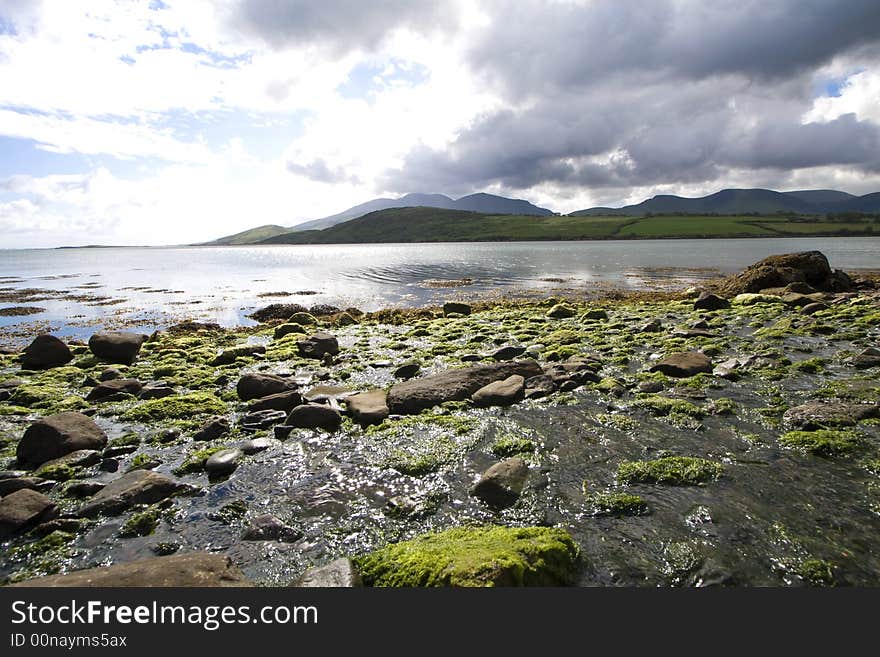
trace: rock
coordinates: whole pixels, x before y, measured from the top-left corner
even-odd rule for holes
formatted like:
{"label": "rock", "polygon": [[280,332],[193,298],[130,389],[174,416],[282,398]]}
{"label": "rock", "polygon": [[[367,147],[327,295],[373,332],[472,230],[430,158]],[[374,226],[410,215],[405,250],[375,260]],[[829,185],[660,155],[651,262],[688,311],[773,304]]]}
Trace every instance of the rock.
{"label": "rock", "polygon": [[417,375],[420,371],[421,367],[419,363],[412,361],[408,361],[397,368],[393,373],[393,377],[400,379],[409,379]]}
{"label": "rock", "polygon": [[482,365],[450,370],[436,374],[395,384],[388,393],[388,405],[391,413],[400,414],[413,414],[447,401],[464,401],[481,388],[493,382],[503,380],[513,375],[529,378],[543,373],[539,365],[533,360],[524,360]]}
{"label": "rock", "polygon": [[135,470],[125,474],[110,483],[90,499],[79,511],[79,515],[83,517],[94,517],[102,514],[109,515],[114,515],[137,504],[151,504],[162,500],[184,489],[184,485],[168,476],[148,470]]}
{"label": "rock", "polygon": [[60,466],[81,467],[89,467],[98,464],[102,459],[102,453],[96,450],[77,450],[46,462],[41,465],[41,469]]}
{"label": "rock", "polygon": [[308,312],[300,312],[292,314],[288,319],[288,322],[291,323],[310,326],[314,326],[318,324],[318,321],[314,315]]}
{"label": "rock", "polygon": [[444,316],[448,316],[451,313],[456,313],[464,316],[468,316],[472,313],[472,308],[469,304],[457,302],[446,302],[443,306],[443,310]]}
{"label": "rock", "polygon": [[591,309],[584,313],[581,317],[581,319],[586,320],[607,320],[608,316],[606,311],[602,309]]}
{"label": "rock", "polygon": [[6,496],[18,490],[28,489],[38,491],[43,491],[53,487],[56,482],[38,477],[20,476],[14,477],[0,478],[0,497]]}
{"label": "rock", "polygon": [[823,310],[827,310],[829,306],[823,302],[814,302],[804,306],[800,308],[800,312],[805,315],[812,315]]}
{"label": "rock", "polygon": [[236,390],[239,397],[242,401],[247,401],[266,397],[272,395],[292,390],[296,387],[295,383],[286,378],[275,375],[255,373],[247,373],[240,378],[236,386]]}
{"label": "rock", "polygon": [[0,502],[0,539],[4,539],[17,532],[49,519],[57,515],[57,507],[48,497],[34,490],[24,488],[4,496]]}
{"label": "rock", "polygon": [[282,410],[267,409],[259,411],[249,412],[240,419],[239,425],[243,430],[250,431],[254,431],[267,428],[273,425],[284,422],[289,413]]}
{"label": "rock", "polygon": [[380,424],[389,414],[389,409],[387,405],[387,396],[384,390],[379,389],[356,394],[346,399],[347,408],[349,413],[357,422],[363,426],[374,424]]}
{"label": "rock", "polygon": [[473,393],[472,400],[475,405],[480,407],[499,406],[503,406],[510,405],[523,399],[525,387],[524,384],[524,377],[520,375],[513,375],[503,380],[490,383]]}
{"label": "rock", "polygon": [[279,326],[274,329],[273,338],[277,340],[289,334],[295,333],[298,334],[306,334],[306,329],[301,325],[297,323],[286,323]]}
{"label": "rock", "polygon": [[643,381],[639,383],[638,388],[639,391],[645,393],[656,393],[662,391],[664,388],[663,384],[658,381]]}
{"label": "rock", "polygon": [[18,462],[25,466],[37,466],[50,460],[78,450],[101,450],[107,445],[107,437],[103,430],[88,416],[75,412],[63,412],[37,420],[26,429],[17,447],[16,454]]}
{"label": "rock", "polygon": [[728,308],[730,307],[731,303],[726,299],[717,295],[705,291],[694,301],[693,308],[699,310],[704,310],[713,311]]}
{"label": "rock", "polygon": [[138,394],[138,398],[142,400],[159,399],[175,395],[176,393],[173,387],[163,384],[148,384],[142,388],[140,393]]}
{"label": "rock", "polygon": [[814,299],[806,295],[798,293],[788,293],[781,297],[782,302],[789,306],[798,307],[803,307],[814,303]]}
{"label": "rock", "polygon": [[350,559],[342,557],[334,560],[323,566],[309,568],[301,578],[293,584],[297,587],[344,588],[360,587],[364,585],[354,563]]}
{"label": "rock", "polygon": [[809,402],[804,404],[790,408],[783,414],[783,423],[785,428],[793,430],[815,430],[819,429],[852,426],[863,420],[880,417],[880,406],[845,402]]}
{"label": "rock", "polygon": [[526,463],[521,457],[513,457],[504,460],[492,466],[482,474],[477,483],[472,486],[469,493],[493,508],[505,508],[515,503],[522,491],[528,478],[529,471]]}
{"label": "rock", "polygon": [[662,331],[662,326],[661,322],[657,319],[653,319],[636,328],[636,332],[641,333],[654,333]]}
{"label": "rock", "polygon": [[240,448],[245,455],[252,455],[268,449],[278,443],[270,438],[256,438],[243,441],[240,446]]}
{"label": "rock", "polygon": [[124,395],[138,395],[141,391],[143,387],[140,381],[133,379],[120,379],[105,380],[90,391],[85,399],[89,401],[109,400],[109,398],[119,399]]}
{"label": "rock", "polygon": [[338,411],[326,405],[314,403],[307,403],[294,408],[288,416],[285,425],[300,428],[323,429],[330,432],[338,430],[342,421],[342,417]]}
{"label": "rock", "polygon": [[677,337],[689,338],[698,337],[718,337],[713,332],[704,330],[680,327],[675,329],[671,333],[671,335]]}
{"label": "rock", "polygon": [[244,357],[251,357],[260,354],[264,354],[266,350],[265,345],[255,345],[245,344],[235,346],[222,351],[211,361],[210,365],[215,366],[220,366],[233,363],[237,358]]}
{"label": "rock", "polygon": [[271,540],[276,540],[282,542],[294,542],[302,538],[303,534],[300,530],[289,526],[273,516],[269,515],[262,515],[253,519],[248,527],[242,534],[242,540],[260,541]]}
{"label": "rock", "polygon": [[525,353],[527,347],[516,345],[509,345],[500,348],[491,354],[491,358],[497,361],[504,361],[511,360]]}
{"label": "rock", "polygon": [[326,403],[332,405],[357,393],[356,391],[340,386],[322,385],[318,385],[303,393],[303,399],[307,402]]}
{"label": "rock", "polygon": [[251,413],[259,411],[272,410],[283,411],[287,414],[294,408],[302,403],[302,396],[299,392],[292,390],[273,394],[253,400],[248,405],[248,412]]}
{"label": "rock", "polygon": [[[342,308],[327,304],[317,304],[309,307],[309,313],[315,316],[323,316],[334,315],[342,312]],[[296,319],[291,321],[297,321]]]}
{"label": "rock", "polygon": [[673,354],[661,360],[650,367],[650,372],[660,372],[669,376],[678,378],[689,377],[703,372],[711,373],[713,368],[710,359],[703,354],[698,352],[683,352]]}
{"label": "rock", "polygon": [[108,367],[103,370],[99,376],[99,380],[103,382],[118,379],[124,378],[123,374],[117,368]]}
{"label": "rock", "polygon": [[48,369],[66,364],[71,361],[74,357],[68,346],[57,337],[47,334],[37,336],[24,350],[20,360],[22,369],[35,370]]}
{"label": "rock", "polygon": [[229,420],[224,417],[214,417],[206,422],[193,436],[193,441],[211,441],[226,435],[230,430]]}
{"label": "rock", "polygon": [[794,283],[805,283],[818,290],[826,290],[845,291],[852,288],[852,284],[845,275],[841,276],[831,270],[826,256],[817,250],[799,253],[771,256],[748,267],[742,272],[723,281],[719,287],[721,293],[727,296],[733,296],[743,293],[756,293],[768,288],[784,287]]}
{"label": "rock", "polygon": [[759,293],[743,293],[737,295],[731,300],[731,304],[735,306],[748,306],[762,304],[768,304],[786,302],[784,298],[779,296]]}
{"label": "rock", "polygon": [[14,587],[125,587],[129,588],[156,587],[237,587],[252,585],[226,555],[203,552],[193,552],[167,556],[153,557],[132,562],[93,568],[64,574],[41,577],[13,584]]}
{"label": "rock", "polygon": [[88,343],[89,348],[96,357],[111,363],[129,364],[134,361],[143,343],[147,340],[148,336],[143,334],[121,331],[102,331],[91,336]]}
{"label": "rock", "polygon": [[743,362],[735,358],[731,358],[721,363],[714,367],[712,373],[715,376],[731,380],[735,380],[739,378],[738,371],[743,367]]}
{"label": "rock", "polygon": [[524,393],[525,398],[534,399],[544,397],[554,392],[554,386],[553,379],[549,376],[542,374],[525,379],[524,384],[525,388]]}
{"label": "rock", "polygon": [[869,348],[850,358],[850,363],[855,367],[859,369],[866,369],[880,366],[880,349],[873,348]]}
{"label": "rock", "polygon": [[225,476],[230,474],[235,471],[244,455],[242,450],[235,448],[221,450],[212,454],[205,462],[205,469],[210,478]]}
{"label": "rock", "polygon": [[295,314],[308,311],[305,307],[299,304],[285,304],[275,303],[259,309],[247,316],[261,323],[273,320],[286,320]]}
{"label": "rock", "polygon": [[561,319],[573,317],[576,315],[576,311],[565,304],[560,303],[555,305],[549,309],[546,315],[547,317],[555,319]]}
{"label": "rock", "polygon": [[106,483],[95,481],[74,481],[67,485],[64,490],[65,494],[71,496],[80,498],[91,497],[106,487]]}
{"label": "rock", "polygon": [[297,341],[297,345],[300,355],[306,358],[321,359],[327,354],[335,355],[339,352],[339,348],[337,340],[333,335],[325,332],[318,332],[306,338]]}

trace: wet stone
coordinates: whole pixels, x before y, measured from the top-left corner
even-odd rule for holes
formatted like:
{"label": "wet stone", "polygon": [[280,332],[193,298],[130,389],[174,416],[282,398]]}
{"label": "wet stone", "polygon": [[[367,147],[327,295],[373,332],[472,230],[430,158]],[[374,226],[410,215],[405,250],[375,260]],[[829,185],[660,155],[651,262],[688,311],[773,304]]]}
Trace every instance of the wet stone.
{"label": "wet stone", "polygon": [[215,417],[205,423],[193,436],[193,441],[211,441],[221,437],[229,433],[230,429],[230,425],[228,419],[224,417]]}
{"label": "wet stone", "polygon": [[295,582],[294,586],[301,587],[342,588],[360,587],[364,585],[355,565],[349,558],[339,558],[325,565],[308,569],[300,579]]}
{"label": "wet stone", "polygon": [[294,542],[300,539],[303,535],[301,531],[296,528],[287,525],[277,518],[271,515],[262,515],[252,519],[248,527],[242,534],[242,540],[253,541],[267,541],[271,540],[283,542]]}
{"label": "wet stone", "polygon": [[205,462],[205,469],[210,477],[219,477],[228,475],[235,471],[243,458],[243,451],[237,448],[231,448],[218,451],[211,455]]}
{"label": "wet stone", "polygon": [[525,486],[529,472],[528,465],[521,457],[512,457],[493,465],[481,475],[480,479],[470,488],[470,494],[479,499],[491,507],[498,508],[504,508],[510,506],[516,502]]}
{"label": "wet stone", "polygon": [[254,431],[266,428],[285,421],[287,414],[284,410],[275,410],[267,409],[248,413],[242,417],[239,423],[240,427],[246,431]]}

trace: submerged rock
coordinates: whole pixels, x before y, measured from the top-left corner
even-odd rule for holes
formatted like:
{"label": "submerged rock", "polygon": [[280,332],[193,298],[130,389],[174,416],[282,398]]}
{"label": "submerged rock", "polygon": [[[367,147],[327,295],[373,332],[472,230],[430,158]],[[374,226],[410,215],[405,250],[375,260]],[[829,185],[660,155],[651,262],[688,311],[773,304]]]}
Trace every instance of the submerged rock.
{"label": "submerged rock", "polygon": [[544,374],[539,365],[532,359],[522,361],[511,361],[451,370],[396,384],[388,392],[388,405],[391,413],[400,414],[413,414],[447,401],[464,401],[481,388],[493,382],[503,380],[513,375],[517,375],[527,378]]}
{"label": "submerged rock", "polygon": [[221,450],[212,454],[205,462],[205,469],[210,477],[217,477],[229,475],[236,470],[243,457],[243,451],[237,448],[230,448]]}
{"label": "submerged rock", "polygon": [[75,412],[64,412],[37,420],[27,428],[16,449],[16,455],[18,462],[25,466],[36,466],[69,453],[80,450],[101,450],[107,445],[107,437],[103,430],[88,416]]}
{"label": "submerged rock", "polygon": [[578,556],[578,550],[570,535],[564,529],[545,527],[512,528],[495,526],[468,528],[454,528],[442,532],[422,535],[411,540],[387,546],[355,560],[365,584],[371,586],[414,587],[439,586],[468,587],[504,586],[557,586],[570,584],[574,577]]}
{"label": "submerged rock", "polygon": [[58,513],[55,505],[48,497],[34,490],[24,488],[4,496],[0,502],[0,539],[4,539],[41,521],[50,519]]}
{"label": "submerged rock", "polygon": [[282,542],[294,542],[302,538],[303,534],[300,530],[287,525],[277,518],[269,514],[259,516],[253,519],[248,528],[242,533],[242,540],[255,541],[259,541],[276,540]]}
{"label": "submerged rock", "polygon": [[140,350],[143,343],[147,340],[148,336],[143,334],[121,331],[102,331],[91,336],[88,343],[89,348],[96,357],[107,362],[123,364],[132,364]]}
{"label": "submerged rock", "polygon": [[373,390],[352,395],[346,399],[347,408],[352,417],[363,426],[374,424],[380,424],[389,414],[389,409],[387,405],[387,398],[385,390]]}
{"label": "submerged rock", "polygon": [[66,364],[75,358],[66,343],[54,336],[47,334],[37,336],[24,350],[20,360],[22,369],[37,370],[48,369]]}
{"label": "submerged rock", "polygon": [[79,515],[83,517],[94,517],[101,514],[114,515],[137,504],[153,504],[179,492],[184,489],[185,485],[165,475],[147,470],[134,470],[113,481],[93,496],[79,511]]}
{"label": "submerged rock", "polygon": [[364,586],[356,566],[353,561],[347,558],[338,558],[325,565],[308,569],[302,577],[292,585],[298,587],[347,588]]}
{"label": "submerged rock", "polygon": [[659,361],[650,367],[650,372],[660,372],[668,376],[679,378],[683,378],[693,376],[699,373],[711,373],[713,369],[711,360],[706,356],[699,352],[681,352],[673,354]]}
{"label": "submerged rock", "polygon": [[790,408],[783,414],[783,423],[786,428],[791,429],[811,430],[829,428],[852,426],[863,420],[880,417],[880,406],[843,402],[809,402],[804,404]]}
{"label": "submerged rock", "polygon": [[483,473],[480,478],[471,488],[469,493],[493,508],[504,508],[515,503],[522,491],[528,478],[529,471],[527,463],[521,457],[511,457],[492,466]]}
{"label": "submerged rock", "polygon": [[515,374],[503,380],[490,383],[473,393],[472,398],[473,404],[480,407],[499,406],[503,406],[510,405],[523,399],[525,387],[525,379],[520,375]]}
{"label": "submerged rock", "polygon": [[167,556],[153,557],[132,562],[88,569],[61,575],[54,575],[28,580],[11,585],[17,587],[212,587],[253,586],[227,556],[205,552],[193,552]]}

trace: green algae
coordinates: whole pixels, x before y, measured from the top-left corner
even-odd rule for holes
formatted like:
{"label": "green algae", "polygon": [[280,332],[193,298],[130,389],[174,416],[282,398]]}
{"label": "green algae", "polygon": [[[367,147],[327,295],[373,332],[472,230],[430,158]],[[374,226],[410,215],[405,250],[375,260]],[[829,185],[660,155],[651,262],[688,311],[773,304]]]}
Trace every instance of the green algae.
{"label": "green algae", "polygon": [[819,456],[828,457],[849,454],[861,446],[862,440],[858,434],[850,431],[822,430],[814,431],[791,431],[784,434],[778,440],[784,446],[794,448]]}
{"label": "green algae", "polygon": [[492,453],[501,458],[505,458],[519,454],[534,452],[536,446],[535,442],[528,438],[521,436],[507,434],[500,437],[491,445],[490,450]]}
{"label": "green algae", "polygon": [[637,399],[634,403],[636,407],[648,410],[658,416],[674,415],[690,417],[696,419],[702,418],[705,414],[705,410],[688,401],[679,399],[674,399],[658,395],[652,395]]}
{"label": "green algae", "polygon": [[650,461],[625,461],[618,464],[617,477],[622,483],[633,484],[639,483],[648,484],[663,484],[677,486],[699,485],[718,478],[723,472],[723,464],[702,458],[673,456]]}
{"label": "green algae", "polygon": [[447,586],[458,587],[514,586],[557,586],[572,582],[578,556],[578,549],[568,533],[562,529],[545,527],[510,528],[497,526],[467,528],[456,528],[420,536],[408,541],[389,545],[355,560],[365,583],[370,586],[411,587]]}
{"label": "green algae", "polygon": [[587,503],[592,507],[594,515],[622,516],[642,516],[650,513],[650,508],[647,502],[639,496],[627,493],[617,492],[588,493],[586,481],[584,487]]}
{"label": "green algae", "polygon": [[153,506],[141,512],[136,513],[129,517],[119,530],[119,537],[128,538],[142,536],[147,536],[153,534],[158,524],[162,514],[162,510],[157,506]]}
{"label": "green algae", "polygon": [[175,468],[173,472],[178,475],[197,473],[203,471],[207,460],[213,454],[229,447],[228,445],[220,445],[195,450],[190,453],[179,466]]}
{"label": "green algae", "polygon": [[820,559],[809,559],[802,562],[797,568],[797,573],[808,583],[815,586],[828,586],[833,585],[834,581],[833,565],[828,561]]}
{"label": "green algae", "polygon": [[186,394],[145,401],[123,413],[122,419],[127,421],[142,422],[151,422],[169,419],[187,419],[197,415],[222,414],[226,412],[226,405],[213,394],[205,392],[193,392]]}

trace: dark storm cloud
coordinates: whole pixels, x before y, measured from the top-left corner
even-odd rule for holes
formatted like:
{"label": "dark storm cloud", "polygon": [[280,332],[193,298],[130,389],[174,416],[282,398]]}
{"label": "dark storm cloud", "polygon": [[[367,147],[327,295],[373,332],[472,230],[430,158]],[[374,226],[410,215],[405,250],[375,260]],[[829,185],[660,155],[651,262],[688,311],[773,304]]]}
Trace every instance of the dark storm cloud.
{"label": "dark storm cloud", "polygon": [[313,0],[240,0],[235,5],[230,17],[231,22],[238,30],[256,35],[275,48],[296,47],[308,45],[330,50],[339,53],[358,48],[373,49],[393,30],[405,26],[416,31],[427,32],[453,24],[454,12],[451,3],[440,0],[323,0],[317,2]]}
{"label": "dark storm cloud", "polygon": [[880,1],[840,1],[718,2],[686,1],[628,2],[597,0],[584,4],[518,1],[489,4],[492,22],[468,49],[469,63],[485,83],[505,99],[509,108],[478,118],[463,129],[448,149],[413,148],[400,169],[388,172],[384,181],[387,190],[468,192],[494,185],[520,191],[547,182],[562,188],[628,189],[636,186],[717,181],[721,188],[732,170],[753,170],[757,180],[778,181],[785,171],[828,165],[842,165],[868,172],[878,172],[880,126],[848,114],[826,123],[802,123],[822,82],[816,70],[840,55],[858,67],[874,70],[880,61]]}

